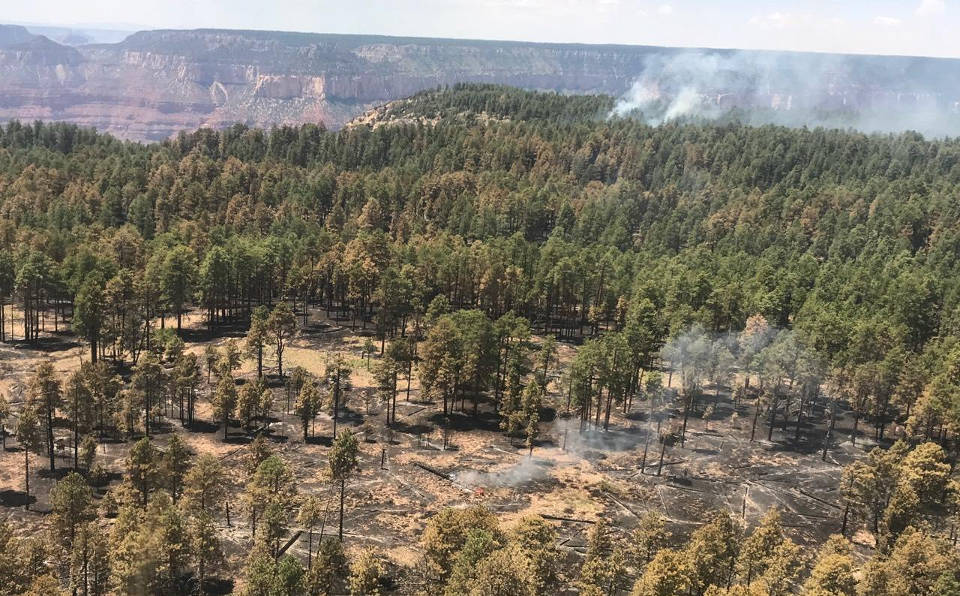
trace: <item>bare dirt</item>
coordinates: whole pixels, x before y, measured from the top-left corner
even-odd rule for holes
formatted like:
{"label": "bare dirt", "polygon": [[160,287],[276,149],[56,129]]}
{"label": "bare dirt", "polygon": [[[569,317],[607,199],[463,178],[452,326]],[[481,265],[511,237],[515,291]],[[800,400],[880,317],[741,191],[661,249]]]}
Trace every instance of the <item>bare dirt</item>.
{"label": "bare dirt", "polygon": [[[502,434],[489,404],[484,404],[478,417],[458,412],[450,415],[446,446],[440,405],[421,402],[415,377],[409,399],[400,391],[395,429],[386,429],[381,405],[364,397],[373,390],[372,379],[361,356],[364,334],[313,312],[304,330],[284,353],[284,369],[299,366],[320,375],[329,354],[340,351],[353,365],[352,384],[339,423],[363,434],[360,472],[348,483],[344,526],[348,549],[378,548],[397,566],[412,566],[419,557],[417,539],[427,520],[442,508],[481,504],[500,514],[507,523],[529,514],[543,515],[557,525],[562,546],[574,553],[582,551],[588,527],[603,515],[627,533],[645,510],[662,512],[678,539],[705,521],[713,510],[727,512],[752,527],[770,508],[780,508],[787,531],[801,544],[815,544],[839,529],[841,514],[837,489],[841,467],[862,452],[863,440],[854,448],[847,439],[851,421],[841,416],[827,460],[821,461],[824,416],[821,409],[813,409],[796,442],[794,421],[785,433],[777,428],[773,442],[766,442],[766,421],[760,420],[756,441],[750,442],[751,404],[733,405],[727,388],[720,389],[717,413],[710,423],[691,418],[685,444],[666,447],[662,472],[657,476],[659,451],[654,424],[648,423],[639,403],[630,414],[614,413],[609,431],[580,428],[579,418],[565,418],[566,388],[558,381],[550,384],[540,440],[531,454]],[[226,442],[205,395],[197,407],[198,423],[188,430],[174,416],[154,436],[160,447],[176,432],[195,454],[214,453],[231,472],[229,528],[225,513],[221,517],[230,562],[238,564],[250,547],[249,523],[241,510],[245,447],[251,438],[233,426]],[[319,494],[331,504],[323,532],[335,531],[337,492],[327,476],[327,460],[332,428],[330,415],[319,416],[306,443],[298,420],[287,409],[286,388],[275,382],[274,420],[266,430],[274,449],[292,466],[300,495]],[[24,533],[44,528],[50,487],[73,463],[69,449],[57,454],[58,473],[45,472],[47,457],[31,456],[31,512],[23,510],[23,452],[10,437],[0,456],[0,513]],[[78,367],[85,350],[70,334],[46,335],[40,349],[19,344],[0,344],[0,387],[17,412],[28,377],[41,359],[50,359],[62,374]],[[119,478],[130,442],[103,442],[96,461]],[[195,314],[184,319],[191,338],[204,336],[202,316]],[[223,344],[229,335],[188,342],[187,350],[202,351],[207,343]],[[248,379],[255,377],[255,361],[246,358],[237,374]],[[288,551],[306,557],[306,532]],[[561,343],[560,363],[570,362],[576,347]],[[64,420],[56,435],[70,445],[70,433]],[[646,447],[646,467],[640,469]],[[15,417],[5,425],[14,428]]]}

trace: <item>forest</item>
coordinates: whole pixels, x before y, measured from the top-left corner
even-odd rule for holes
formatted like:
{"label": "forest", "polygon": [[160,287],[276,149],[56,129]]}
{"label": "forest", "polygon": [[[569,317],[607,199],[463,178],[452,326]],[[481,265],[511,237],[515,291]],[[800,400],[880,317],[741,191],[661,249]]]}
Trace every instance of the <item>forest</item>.
{"label": "forest", "polygon": [[689,121],[650,126],[639,115],[611,116],[614,98],[529,92],[499,86],[459,85],[393,102],[335,133],[320,126],[204,129],[146,146],[69,125],[10,122],[0,132],[0,594],[249,594],[645,595],[960,595],[960,139]]}

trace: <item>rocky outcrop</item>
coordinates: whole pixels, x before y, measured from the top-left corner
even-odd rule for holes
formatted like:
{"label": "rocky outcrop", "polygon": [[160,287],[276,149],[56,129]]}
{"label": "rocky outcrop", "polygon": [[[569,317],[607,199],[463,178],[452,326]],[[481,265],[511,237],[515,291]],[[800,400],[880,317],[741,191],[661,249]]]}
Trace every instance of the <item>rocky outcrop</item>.
{"label": "rocky outcrop", "polygon": [[[683,50],[650,47],[543,44],[216,30],[138,32],[120,43],[67,47],[15,27],[0,27],[0,119],[41,119],[68,121],[98,128],[128,139],[155,140],[166,138],[180,130],[208,126],[217,127],[239,122],[252,126],[322,122],[334,129],[374,106],[438,86],[464,82],[480,82],[573,93],[596,92],[621,95],[650,70],[650,62],[685,54]],[[919,102],[939,107],[957,105],[960,90],[929,88],[930,77],[960,82],[960,61],[846,56],[843,68],[825,70],[823,55],[763,54],[777,57],[779,67],[801,72],[840,72],[829,84],[829,102],[842,106],[874,102]],[[720,88],[701,94],[722,107],[759,105],[777,110],[823,103],[823,98],[811,98],[808,78],[787,76],[773,84],[768,80],[762,93]]]}

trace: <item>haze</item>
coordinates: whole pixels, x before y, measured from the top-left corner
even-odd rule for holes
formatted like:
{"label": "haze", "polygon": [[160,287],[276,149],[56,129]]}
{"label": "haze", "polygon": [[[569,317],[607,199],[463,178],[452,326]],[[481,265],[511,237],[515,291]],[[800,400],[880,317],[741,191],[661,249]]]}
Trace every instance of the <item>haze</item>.
{"label": "haze", "polygon": [[956,0],[854,1],[821,0],[712,2],[691,0],[359,0],[349,3],[320,0],[279,0],[269,3],[246,0],[231,1],[153,0],[133,3],[121,0],[86,2],[49,0],[32,3],[5,2],[4,21],[44,25],[99,26],[111,29],[194,28],[204,27],[300,31],[567,42],[635,44],[960,57],[960,46],[951,34],[960,26],[960,9]]}

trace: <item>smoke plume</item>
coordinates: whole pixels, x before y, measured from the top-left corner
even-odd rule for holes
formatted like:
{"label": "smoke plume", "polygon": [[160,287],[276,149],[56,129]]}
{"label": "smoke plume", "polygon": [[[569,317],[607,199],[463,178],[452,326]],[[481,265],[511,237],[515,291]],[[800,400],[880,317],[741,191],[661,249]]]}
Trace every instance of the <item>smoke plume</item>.
{"label": "smoke plume", "polygon": [[494,488],[499,487],[513,487],[547,478],[549,474],[549,468],[553,465],[549,461],[525,457],[518,463],[505,469],[489,472],[469,471],[459,472],[452,475],[454,481],[468,487]]}
{"label": "smoke plume", "polygon": [[643,74],[617,103],[611,115],[637,117],[652,125],[685,120],[728,120],[757,125],[766,124],[852,128],[867,132],[897,132],[913,130],[935,137],[960,135],[960,61],[939,59],[727,51],[687,51],[671,54],[655,54],[646,59]]}

